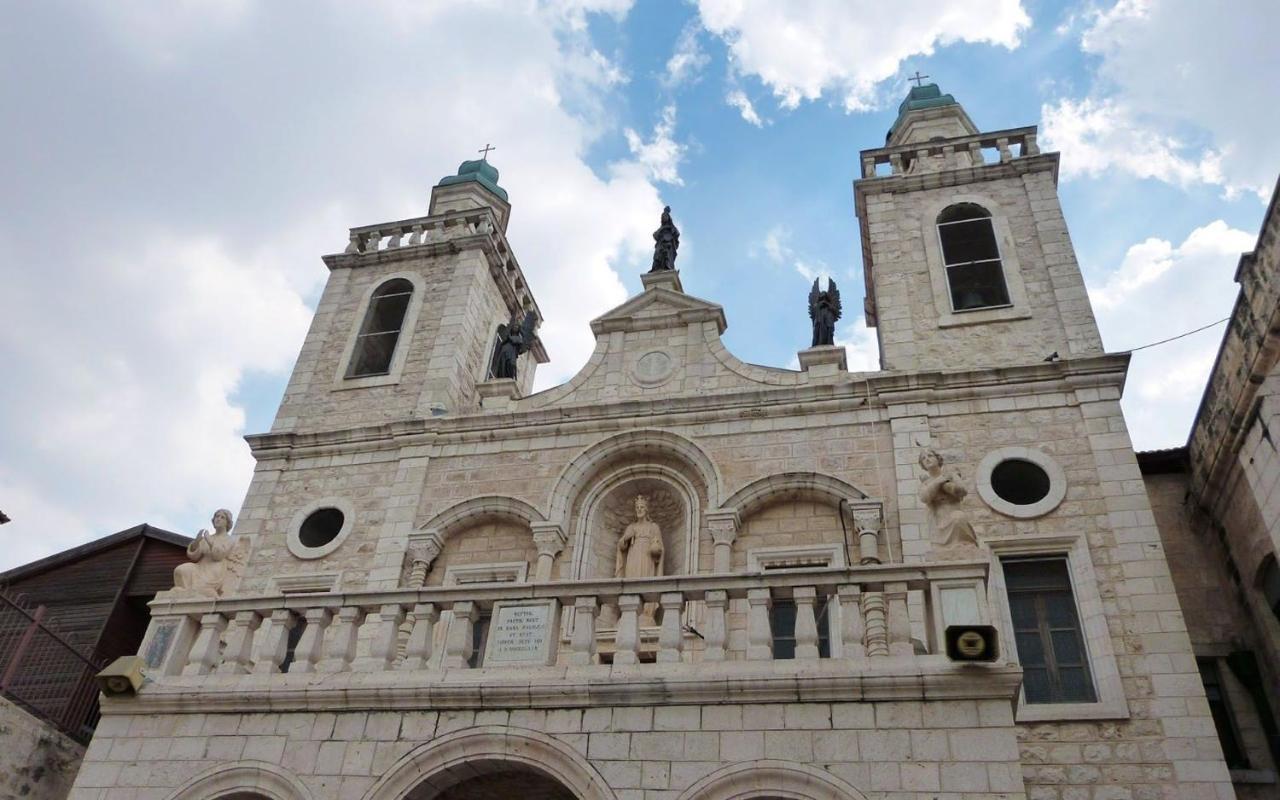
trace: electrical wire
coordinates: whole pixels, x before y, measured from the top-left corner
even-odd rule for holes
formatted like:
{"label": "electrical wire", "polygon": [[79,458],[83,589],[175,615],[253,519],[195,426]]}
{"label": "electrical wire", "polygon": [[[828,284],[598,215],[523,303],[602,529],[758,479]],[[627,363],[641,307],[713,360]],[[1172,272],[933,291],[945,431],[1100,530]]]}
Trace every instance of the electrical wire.
{"label": "electrical wire", "polygon": [[1216,326],[1231,319],[1227,317],[1217,321],[1183,333],[1178,335],[1120,352],[1135,352],[1163,344],[1180,339]]}

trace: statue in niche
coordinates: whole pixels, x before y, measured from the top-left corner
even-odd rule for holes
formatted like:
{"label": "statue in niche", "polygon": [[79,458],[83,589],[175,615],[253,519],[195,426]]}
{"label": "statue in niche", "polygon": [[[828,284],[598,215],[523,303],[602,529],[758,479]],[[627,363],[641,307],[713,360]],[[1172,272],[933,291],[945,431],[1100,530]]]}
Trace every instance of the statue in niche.
{"label": "statue in niche", "polygon": [[809,312],[812,322],[812,347],[834,345],[835,324],[842,317],[842,307],[838,287],[833,279],[828,279],[828,289],[824,292],[819,290],[819,278],[815,278],[809,295]]}
{"label": "statue in niche", "polygon": [[231,512],[226,509],[218,509],[212,516],[213,534],[203,528],[188,546],[187,553],[190,563],[179,565],[174,571],[173,595],[199,597],[218,597],[237,584],[247,559],[248,540],[241,537],[233,537],[230,532],[234,524]]}
{"label": "statue in niche", "polygon": [[936,450],[928,448],[919,455],[919,464],[926,474],[921,477],[920,500],[929,508],[933,526],[933,542],[935,556],[946,559],[975,557],[978,543],[975,531],[968,514],[961,505],[967,494],[958,472],[953,471],[949,473],[943,471],[944,460]]}
{"label": "statue in niche", "polygon": [[664,548],[660,526],[649,517],[649,503],[647,495],[639,494],[634,499],[635,521],[628,524],[618,542],[615,566],[615,578],[647,578],[661,575]]}
{"label": "statue in niche", "polygon": [[518,358],[533,346],[537,318],[532,312],[526,312],[519,321],[513,316],[510,323],[498,326],[498,343],[495,351],[491,371],[494,379],[516,379]]}
{"label": "statue in niche", "polygon": [[655,248],[651,272],[674,270],[679,243],[680,233],[672,221],[670,206],[666,206],[663,210],[659,229],[653,233]]}

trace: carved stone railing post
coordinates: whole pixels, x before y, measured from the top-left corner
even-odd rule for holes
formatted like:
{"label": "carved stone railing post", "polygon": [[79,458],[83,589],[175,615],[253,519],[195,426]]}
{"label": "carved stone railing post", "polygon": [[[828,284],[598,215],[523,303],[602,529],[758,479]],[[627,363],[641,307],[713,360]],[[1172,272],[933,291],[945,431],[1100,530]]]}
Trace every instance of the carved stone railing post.
{"label": "carved stone railing post", "polygon": [[914,651],[910,636],[910,619],[907,601],[907,583],[890,583],[885,585],[886,610],[888,631],[889,651],[891,655],[913,655]]}
{"label": "carved stone railing post", "polygon": [[414,606],[410,615],[412,619],[411,629],[404,648],[404,657],[398,666],[398,670],[419,670],[426,669],[432,656],[432,652],[435,624],[438,618],[438,611],[435,605],[430,603],[419,603]]}
{"label": "carved stone railing post", "polygon": [[394,249],[400,247],[403,234],[403,229],[399,228],[394,228],[389,231],[389,238],[386,245],[386,249]]}
{"label": "carved stone railing post", "polygon": [[748,639],[747,660],[773,660],[773,644],[770,617],[771,593],[769,588],[754,588],[748,590]]}
{"label": "carved stone railing post", "polygon": [[361,235],[353,231],[349,235],[349,242],[344,251],[347,254],[353,254],[361,252],[361,246],[362,239]]}
{"label": "carved stone railing post", "polygon": [[682,659],[681,653],[683,641],[682,614],[684,606],[684,597],[682,592],[669,592],[660,594],[660,604],[663,615],[659,637],[659,649],[656,661],[663,663],[679,663]]}
{"label": "carved stone railing post", "polygon": [[903,174],[904,170],[902,155],[900,152],[890,153],[891,175],[899,175]]}
{"label": "carved stone railing post", "polygon": [[383,604],[367,615],[363,628],[370,633],[369,656],[356,659],[352,668],[357,671],[383,671],[390,668],[397,654],[397,644],[401,624],[404,620],[404,609],[399,603]]}
{"label": "carved stone railing post", "polygon": [[254,653],[253,673],[262,675],[275,674],[281,672],[281,665],[286,657],[289,633],[296,623],[294,613],[288,609],[275,609],[264,624],[266,628],[259,632]]}
{"label": "carved stone railing post", "polygon": [[851,503],[850,507],[855,529],[857,531],[859,550],[859,562],[863,565],[882,563],[879,554],[879,543],[882,524],[881,509],[879,505]]}
{"label": "carved stone railing post", "polygon": [[295,648],[294,659],[288,670],[290,674],[315,672],[322,657],[326,633],[331,620],[331,610],[326,608],[308,608],[304,613],[303,618],[305,627]]}
{"label": "carved stone railing post", "polygon": [[217,663],[220,652],[221,636],[227,625],[227,620],[222,613],[205,613],[200,620],[200,629],[192,646],[187,663],[182,672],[183,675],[207,675],[212,673]]}
{"label": "carved stone railing post", "polygon": [[732,571],[732,546],[735,541],[740,522],[738,513],[734,511],[714,512],[708,515],[708,527],[714,543],[713,564],[713,573],[728,573]]}
{"label": "carved stone railing post", "polygon": [[642,599],[637,595],[623,595],[618,598],[619,618],[616,631],[615,643],[614,664],[634,664],[638,662],[639,630],[639,613]]}
{"label": "carved stone railing post", "polygon": [[871,178],[875,177],[876,169],[876,163],[874,157],[864,157],[862,160],[862,174],[863,178]]}
{"label": "carved stone railing post", "polygon": [[452,605],[452,616],[446,637],[443,664],[447,668],[464,668],[468,666],[474,651],[473,641],[475,625],[479,619],[480,611],[474,601],[459,601]]}
{"label": "carved stone railing post", "polygon": [[553,568],[556,556],[564,549],[566,542],[566,536],[561,526],[555,523],[534,523],[532,531],[533,538],[538,554],[538,559],[535,571],[535,582],[546,582],[552,580]]}
{"label": "carved stone railing post", "polygon": [[1036,133],[1030,132],[1024,135],[1021,155],[1026,156],[1031,156],[1038,155],[1040,152],[1037,142]]}
{"label": "carved stone railing post", "polygon": [[261,622],[261,617],[256,611],[240,611],[235,614],[226,632],[222,661],[215,670],[219,674],[248,674],[252,666],[252,648],[254,636]]}
{"label": "carved stone railing post", "polygon": [[705,646],[704,659],[708,661],[723,661],[726,657],[726,644],[727,628],[726,611],[728,604],[727,592],[720,590],[709,590],[705,594],[706,615],[704,625]]}
{"label": "carved stone railing post", "polygon": [[841,644],[843,657],[858,660],[866,657],[866,647],[864,641],[864,632],[862,598],[859,585],[844,585],[837,588],[841,619]]}
{"label": "carved stone railing post", "polygon": [[793,591],[793,599],[796,607],[795,630],[795,659],[800,660],[815,660],[819,658],[818,635],[815,612],[816,591],[814,587],[796,587]]}
{"label": "carved stone railing post", "polygon": [[568,664],[583,666],[593,664],[596,648],[595,622],[598,609],[598,602],[596,596],[575,597],[574,606],[574,627],[572,631]]}
{"label": "carved stone railing post", "polygon": [[1013,157],[1009,145],[1009,141],[1007,137],[1001,137],[997,139],[997,147],[1000,157],[1000,162],[1005,163],[1011,161]]}
{"label": "carved stone railing post", "polygon": [[977,141],[973,141],[968,144],[968,149],[971,162],[971,166],[977,167],[985,165],[985,160],[982,152],[981,143]]}
{"label": "carved stone railing post", "polygon": [[885,604],[883,594],[879,592],[869,592],[863,594],[863,613],[865,621],[865,643],[867,655],[871,657],[889,656],[888,637]]}
{"label": "carved stone railing post", "polygon": [[348,671],[355,654],[360,620],[363,612],[358,606],[346,606],[339,610],[331,624],[324,650],[324,657],[316,666],[316,671],[323,673],[336,673]]}

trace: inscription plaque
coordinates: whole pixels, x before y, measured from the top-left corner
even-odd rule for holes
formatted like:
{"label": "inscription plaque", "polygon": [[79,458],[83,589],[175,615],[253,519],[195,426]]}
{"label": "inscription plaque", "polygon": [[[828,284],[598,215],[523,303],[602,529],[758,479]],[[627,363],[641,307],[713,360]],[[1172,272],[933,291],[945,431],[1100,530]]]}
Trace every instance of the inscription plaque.
{"label": "inscription plaque", "polygon": [[178,628],[178,622],[166,622],[158,625],[155,629],[145,652],[144,661],[147,667],[154,669],[162,665],[172,640]]}
{"label": "inscription plaque", "polygon": [[550,665],[554,656],[552,645],[556,639],[559,618],[557,601],[553,600],[495,602],[491,620],[483,664],[489,666],[522,664],[529,665]]}

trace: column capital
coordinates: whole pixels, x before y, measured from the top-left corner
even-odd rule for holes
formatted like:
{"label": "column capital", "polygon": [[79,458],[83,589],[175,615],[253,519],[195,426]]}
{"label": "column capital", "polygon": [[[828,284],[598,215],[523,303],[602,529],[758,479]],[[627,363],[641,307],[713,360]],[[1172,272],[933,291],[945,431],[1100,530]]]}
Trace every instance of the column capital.
{"label": "column capital", "polygon": [[442,551],[444,542],[442,537],[436,529],[430,529],[409,535],[407,549],[408,557],[411,563],[421,562],[429,568]]}
{"label": "column capital", "polygon": [[560,523],[534,523],[531,527],[533,540],[537,548],[539,555],[555,556],[563,550],[567,542],[567,537]]}

